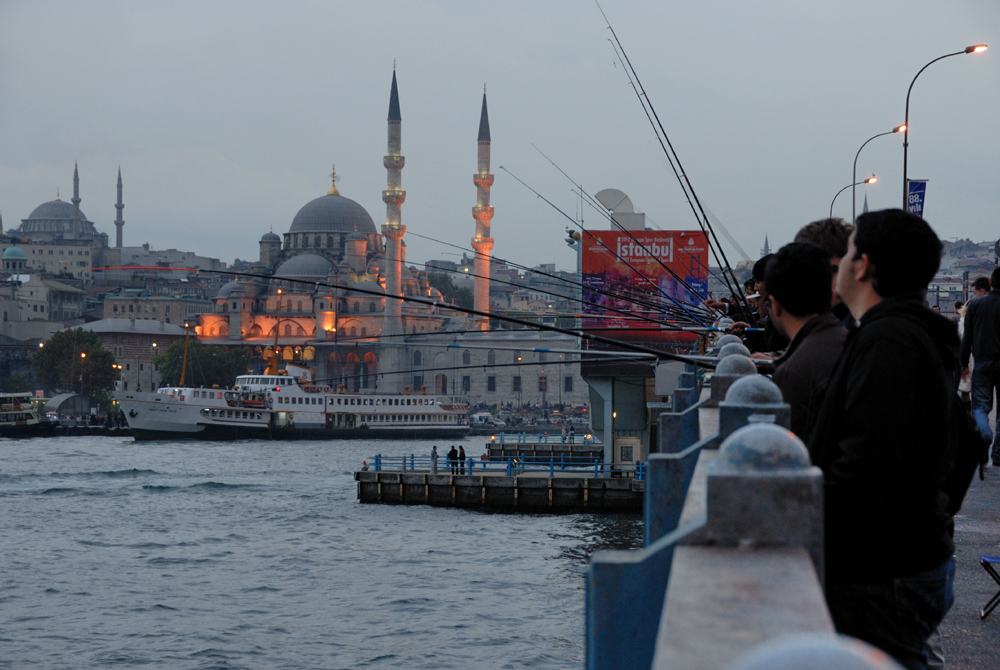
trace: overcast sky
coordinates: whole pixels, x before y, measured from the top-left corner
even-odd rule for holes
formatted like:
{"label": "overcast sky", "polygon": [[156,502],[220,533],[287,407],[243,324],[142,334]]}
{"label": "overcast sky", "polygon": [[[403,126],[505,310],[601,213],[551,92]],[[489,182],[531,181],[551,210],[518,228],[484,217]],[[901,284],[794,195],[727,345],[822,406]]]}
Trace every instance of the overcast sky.
{"label": "overcast sky", "polygon": [[[0,210],[8,230],[44,201],[71,198],[73,162],[79,161],[83,212],[114,240],[115,175],[120,164],[125,186],[125,244],[194,251],[226,260],[258,258],[257,240],[270,229],[284,234],[301,205],[327,192],[331,165],[336,162],[340,192],[364,206],[378,225],[384,222],[386,119],[394,58],[402,109],[405,201],[401,218],[411,231],[467,246],[474,230],[476,142],[483,84],[488,84],[493,159],[494,255],[527,264],[551,262],[569,270],[576,258],[563,242],[566,219],[499,168],[503,165],[576,219],[580,208],[571,184],[531,146],[537,145],[590,194],[611,187],[625,191],[653,228],[693,229],[696,223],[610,44],[608,29],[593,1],[498,2],[375,0],[364,2],[176,2],[3,0],[0,4]],[[940,60],[921,74],[911,96],[909,177],[929,179],[925,216],[942,238],[996,239],[1000,234],[1000,3],[995,0],[906,0],[635,2],[605,0],[603,6],[636,69],[703,204],[718,218],[754,259],[767,233],[773,247],[788,241],[802,224],[827,215],[833,195],[850,181],[854,155],[867,138],[903,123],[907,88],[917,71],[932,58],[978,43],[990,43],[989,52]],[[902,136],[892,134],[869,143],[858,162],[859,178],[875,173],[880,181],[866,190],[872,210],[902,203]],[[456,250],[408,235],[408,261],[444,258]],[[850,190],[837,199],[834,214],[850,218]],[[608,227],[595,211],[584,208],[585,226]]]}

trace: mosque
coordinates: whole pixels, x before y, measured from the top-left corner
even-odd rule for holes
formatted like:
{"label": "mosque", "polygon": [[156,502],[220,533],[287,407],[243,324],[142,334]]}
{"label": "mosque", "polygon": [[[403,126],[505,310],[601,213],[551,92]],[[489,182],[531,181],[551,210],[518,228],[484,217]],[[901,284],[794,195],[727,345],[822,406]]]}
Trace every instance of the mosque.
{"label": "mosque", "polygon": [[[588,390],[579,374],[579,364],[561,363],[564,353],[534,352],[534,348],[573,349],[577,345],[571,336],[533,331],[491,331],[488,317],[473,317],[444,307],[393,298],[418,297],[440,302],[443,296],[430,286],[426,274],[406,265],[402,207],[407,193],[402,188],[401,115],[395,70],[392,77],[387,125],[388,150],[382,161],[387,171],[387,185],[381,196],[387,208],[381,231],[363,206],[338,192],[335,170],[329,192],[303,205],[283,236],[268,231],[259,239],[259,277],[241,277],[221,287],[212,313],[201,314],[194,330],[205,344],[250,346],[255,364],[262,365],[275,348],[281,360],[307,365],[332,387],[368,391],[458,393],[487,404],[524,403],[588,403]],[[477,144],[476,203],[472,210],[476,230],[470,244],[476,251],[474,290],[476,312],[490,312],[489,286],[492,219],[490,157],[491,141],[486,96],[484,89]]]}

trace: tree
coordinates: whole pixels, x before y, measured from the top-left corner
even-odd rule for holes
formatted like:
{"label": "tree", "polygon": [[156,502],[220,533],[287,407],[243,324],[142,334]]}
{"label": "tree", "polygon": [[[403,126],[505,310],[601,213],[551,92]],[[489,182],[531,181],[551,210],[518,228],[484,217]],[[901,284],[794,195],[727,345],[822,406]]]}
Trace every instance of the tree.
{"label": "tree", "polygon": [[[215,384],[226,387],[234,385],[237,375],[248,373],[249,352],[247,348],[241,347],[230,349],[224,346],[206,345],[195,339],[190,339],[188,343],[187,365],[185,379],[185,385],[201,385],[210,386]],[[180,384],[181,370],[183,364],[184,340],[180,339],[171,344],[162,355],[156,356],[155,361],[166,386],[176,386]]]}
{"label": "tree", "polygon": [[450,303],[453,299],[455,305],[459,307],[470,309],[474,307],[474,296],[472,291],[467,288],[463,288],[456,286],[450,276],[446,274],[435,273],[427,275],[429,284],[440,291],[445,301]]}
{"label": "tree", "polygon": [[88,395],[113,389],[119,374],[114,367],[115,359],[112,353],[105,350],[98,334],[79,328],[57,332],[34,354],[33,367],[36,379],[40,385],[48,391],[77,392]]}

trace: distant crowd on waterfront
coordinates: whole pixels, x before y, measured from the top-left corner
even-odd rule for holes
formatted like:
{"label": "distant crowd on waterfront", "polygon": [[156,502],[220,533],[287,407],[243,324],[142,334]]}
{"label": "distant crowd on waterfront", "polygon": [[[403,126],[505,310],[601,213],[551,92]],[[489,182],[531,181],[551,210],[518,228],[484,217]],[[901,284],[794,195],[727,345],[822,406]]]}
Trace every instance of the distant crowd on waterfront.
{"label": "distant crowd on waterfront", "polygon": [[927,288],[939,268],[943,244],[925,220],[900,209],[861,214],[853,226],[842,219],[825,219],[805,225],[790,243],[757,262],[741,296],[706,303],[730,333],[739,335],[762,369],[769,371],[791,409],[791,430],[801,438],[824,478],[826,600],[837,630],[880,647],[907,668],[944,667],[937,628],[954,601],[954,519],[977,467],[984,466],[992,443],[993,465],[1000,465],[1000,423],[991,429],[988,420],[995,388],[1000,387],[1000,270],[974,280],[969,304],[957,303],[951,320],[927,303]]}

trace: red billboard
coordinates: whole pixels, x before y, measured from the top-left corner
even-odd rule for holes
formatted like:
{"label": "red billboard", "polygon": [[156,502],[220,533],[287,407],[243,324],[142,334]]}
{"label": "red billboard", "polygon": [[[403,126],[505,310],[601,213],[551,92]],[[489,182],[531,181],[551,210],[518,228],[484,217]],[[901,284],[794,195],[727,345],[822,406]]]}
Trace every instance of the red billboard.
{"label": "red billboard", "polygon": [[676,326],[685,325],[684,310],[690,310],[704,299],[707,290],[708,245],[705,233],[684,231],[611,231],[585,231],[582,241],[583,327],[597,333],[602,329],[611,329],[616,332],[601,334],[618,339],[641,340],[684,340],[696,338],[693,334],[680,333],[675,329],[661,329],[657,323],[677,321]]}

